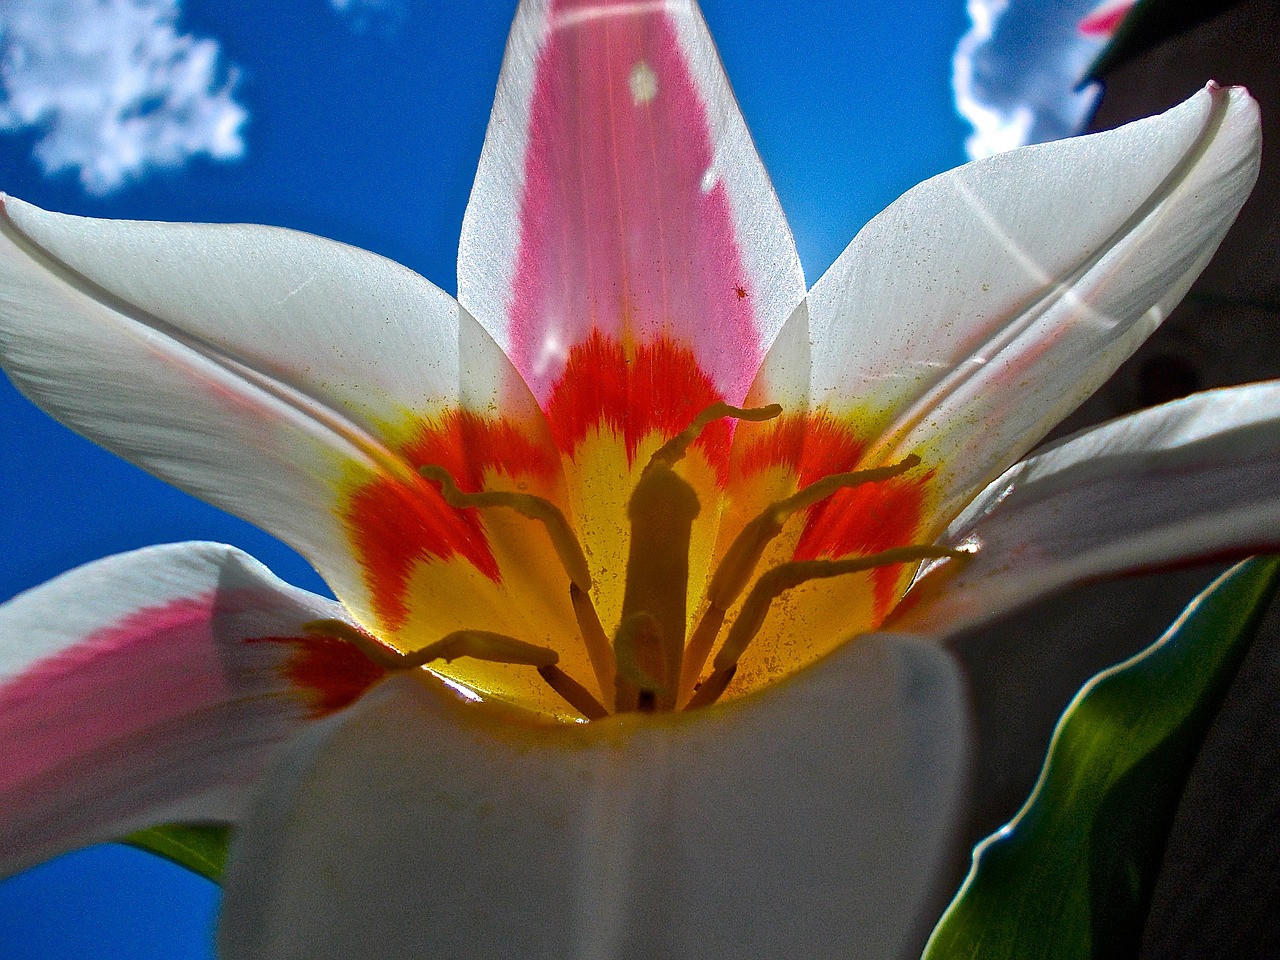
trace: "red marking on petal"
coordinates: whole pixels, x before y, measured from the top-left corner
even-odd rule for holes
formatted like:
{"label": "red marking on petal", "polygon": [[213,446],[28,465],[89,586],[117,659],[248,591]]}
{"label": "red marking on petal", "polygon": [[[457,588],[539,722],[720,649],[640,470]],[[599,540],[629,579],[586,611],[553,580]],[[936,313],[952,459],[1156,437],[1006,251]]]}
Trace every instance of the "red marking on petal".
{"label": "red marking on petal", "polygon": [[[928,485],[935,474],[928,470],[840,491],[808,511],[794,557],[799,560],[871,554],[918,542],[927,504]],[[829,475],[858,469],[867,444],[854,429],[824,413],[781,417],[747,447],[741,459],[741,469],[747,474],[774,466],[786,466],[796,474],[798,488]],[[871,573],[875,594],[875,615],[878,620],[887,615],[899,596],[901,565],[879,568]]]}
{"label": "red marking on petal", "polygon": [[[841,491],[811,510],[796,552],[796,559],[872,554],[918,542],[927,501],[927,487],[934,474],[929,472],[918,477],[901,477]],[[874,586],[875,617],[878,622],[888,614],[900,596],[902,564],[876,568],[871,575]]]}
{"label": "red marking on petal", "polygon": [[535,68],[520,216],[521,228],[512,288],[510,339],[512,360],[543,405],[563,373],[570,351],[596,332],[623,343],[652,344],[667,337],[688,345],[725,400],[741,402],[763,357],[726,186],[717,172],[707,110],[684,58],[670,14],[656,4],[603,16],[614,3],[562,1],[551,5],[549,33]]}
{"label": "red marking on petal", "polygon": [[1133,0],[1117,4],[1112,0],[1107,0],[1078,23],[1077,28],[1079,33],[1086,36],[1105,38],[1112,36],[1135,5]]}
{"label": "red marking on petal", "polygon": [[[477,510],[456,511],[443,502],[436,487],[425,480],[410,482],[382,475],[357,487],[347,498],[340,515],[363,569],[375,614],[381,623],[392,631],[402,626],[409,615],[404,593],[416,562],[461,557],[496,583],[501,577]],[[497,471],[508,476],[552,477],[558,468],[554,453],[531,441],[519,428],[503,420],[489,421],[467,411],[448,411],[437,421],[419,423],[410,439],[396,450],[410,465],[441,465],[453,476],[460,489],[471,493],[481,489],[485,471]]]}
{"label": "red marking on petal", "polygon": [[285,645],[293,648],[279,668],[280,675],[307,697],[310,718],[316,719],[349,706],[374,684],[385,676],[385,671],[370,660],[353,645],[338,638],[310,634],[299,636],[272,636],[247,639],[247,643],[271,643]]}
{"label": "red marking on petal", "polygon": [[785,466],[796,475],[798,484],[802,487],[831,474],[850,471],[856,468],[868,444],[853,429],[822,412],[813,414],[784,415],[759,428],[756,436],[743,453],[740,467],[744,473],[750,474],[774,466]]}
{"label": "red marking on petal", "polygon": [[[655,432],[666,439],[687,428],[697,414],[722,398],[689,349],[665,339],[626,350],[623,345],[594,330],[587,340],[571,349],[563,377],[556,383],[547,403],[547,416],[556,445],[570,456],[592,429],[605,429],[623,436],[628,457],[634,459],[637,447],[645,437]],[[695,443],[718,473],[721,485],[727,480],[731,427],[725,419],[710,423]]]}

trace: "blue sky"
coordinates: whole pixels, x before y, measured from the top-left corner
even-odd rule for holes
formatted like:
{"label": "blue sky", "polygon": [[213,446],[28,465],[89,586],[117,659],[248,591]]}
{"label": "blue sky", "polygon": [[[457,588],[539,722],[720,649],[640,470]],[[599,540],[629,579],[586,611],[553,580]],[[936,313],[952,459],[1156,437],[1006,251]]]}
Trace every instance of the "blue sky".
{"label": "blue sky", "polygon": [[[478,157],[514,0],[470,0],[462,17],[455,4],[401,0],[182,0],[146,0],[158,17],[140,28],[159,67],[148,72],[127,61],[140,48],[127,37],[85,63],[70,63],[57,40],[101,31],[84,16],[120,6],[116,0],[86,0],[56,5],[43,0],[5,0],[0,26],[0,189],[54,210],[105,217],[276,223],[357,244],[403,262],[452,293],[459,228]],[[961,0],[923,6],[846,0],[702,0],[749,125],[791,220],[809,282],[815,280],[866,220],[917,181],[963,162],[970,126],[960,118],[952,88],[952,56],[971,23]],[[93,558],[154,543],[198,539],[232,542],[262,559],[284,578],[314,590],[324,587],[303,560],[265,535],[154,480],[47,420],[0,378],[0,486],[7,506],[0,517],[0,600]],[[145,958],[208,957],[216,889],[155,859],[115,846],[77,853],[0,884],[0,954],[8,957]],[[61,83],[79,84],[71,93],[118,80],[142,77],[152,86],[106,125],[60,104]],[[995,64],[1027,61],[1025,34]],[[979,14],[998,4],[971,0]]]}

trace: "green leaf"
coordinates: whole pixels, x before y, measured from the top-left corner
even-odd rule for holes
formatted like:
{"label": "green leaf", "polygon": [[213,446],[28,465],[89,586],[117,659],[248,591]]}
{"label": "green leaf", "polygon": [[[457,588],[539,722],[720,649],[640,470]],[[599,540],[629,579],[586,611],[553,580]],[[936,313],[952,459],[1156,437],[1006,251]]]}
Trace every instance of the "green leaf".
{"label": "green leaf", "polygon": [[1057,725],[1040,779],[1027,802],[1011,823],[978,845],[968,877],[930,938],[923,960],[1064,960],[1137,955],[1150,901],[1178,802],[1195,759],[1280,580],[1280,557],[1250,559],[1232,568],[1195,599],[1163,637],[1141,654],[1094,677],[1076,696]]}
{"label": "green leaf", "polygon": [[215,882],[219,882],[225,866],[229,839],[229,828],[224,825],[201,825],[171,824],[141,830],[123,838],[122,842],[164,857]]}

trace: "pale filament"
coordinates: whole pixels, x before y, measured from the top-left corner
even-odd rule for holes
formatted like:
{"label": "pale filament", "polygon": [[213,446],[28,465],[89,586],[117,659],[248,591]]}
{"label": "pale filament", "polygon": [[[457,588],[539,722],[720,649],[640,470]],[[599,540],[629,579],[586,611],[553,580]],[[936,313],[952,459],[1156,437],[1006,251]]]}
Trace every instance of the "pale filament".
{"label": "pale filament", "polygon": [[555,665],[560,656],[552,649],[531,644],[503,634],[478,630],[461,630],[452,632],[439,640],[416,651],[404,652],[384,644],[374,637],[344,621],[335,619],[322,619],[303,623],[304,632],[341,639],[352,644],[374,663],[388,671],[399,671],[423,666],[436,660],[451,661],[463,656],[488,661],[541,667]]}
{"label": "pale filament", "polygon": [[771,604],[785,592],[809,581],[868,571],[875,568],[933,558],[958,556],[958,552],[949,548],[932,546],[905,546],[870,555],[836,560],[808,560],[783,563],[761,575],[752,588],[713,663],[713,672],[696,690],[686,707],[695,708],[712,704],[727,687],[736,672],[739,659],[762,627]]}
{"label": "pale filament", "polygon": [[528,518],[542,523],[570,581],[570,596],[588,657],[605,700],[611,700],[616,669],[613,652],[589,597],[589,591],[593,584],[585,554],[571,526],[560,509],[548,500],[534,495],[507,491],[462,492],[449,472],[440,466],[429,464],[418,468],[421,475],[439,485],[442,499],[454,509],[485,509],[500,507],[513,510]]}
{"label": "pale filament", "polygon": [[910,455],[898,463],[883,467],[831,475],[818,480],[790,496],[767,506],[760,514],[744,526],[731,544],[711,578],[706,591],[707,606],[691,635],[685,653],[680,684],[680,699],[687,700],[719,633],[729,610],[744,590],[769,544],[781,533],[787,519],[799,511],[815,505],[840,490],[893,478],[920,464],[919,456]]}

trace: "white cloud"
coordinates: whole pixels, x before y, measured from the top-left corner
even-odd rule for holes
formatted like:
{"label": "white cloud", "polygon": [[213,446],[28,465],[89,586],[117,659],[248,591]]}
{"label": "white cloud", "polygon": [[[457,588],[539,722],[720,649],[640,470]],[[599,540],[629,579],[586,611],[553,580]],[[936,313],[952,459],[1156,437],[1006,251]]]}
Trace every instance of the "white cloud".
{"label": "white cloud", "polygon": [[965,144],[970,157],[979,158],[1028,143],[1042,142],[1077,134],[1087,121],[1099,92],[1096,84],[1078,90],[1081,77],[1105,45],[1106,37],[1081,31],[1081,21],[1099,6],[1098,0],[1066,0],[1047,4],[1040,0],[968,0],[967,8],[973,26],[960,41],[953,60],[953,84],[957,108],[975,129]]}
{"label": "white cloud", "polygon": [[46,174],[75,169],[86,192],[103,195],[146,173],[151,167],[176,167],[198,154],[226,160],[242,157],[245,147],[239,131],[249,114],[233,99],[236,71],[223,65],[218,43],[177,32],[178,0],[0,0],[0,131],[40,130],[34,154]]}
{"label": "white cloud", "polygon": [[346,17],[352,29],[358,33],[362,33],[374,26],[378,27],[380,32],[386,34],[393,34],[405,15],[403,0],[329,0],[331,7],[338,13]]}

